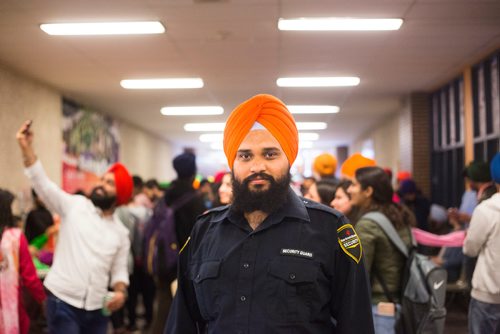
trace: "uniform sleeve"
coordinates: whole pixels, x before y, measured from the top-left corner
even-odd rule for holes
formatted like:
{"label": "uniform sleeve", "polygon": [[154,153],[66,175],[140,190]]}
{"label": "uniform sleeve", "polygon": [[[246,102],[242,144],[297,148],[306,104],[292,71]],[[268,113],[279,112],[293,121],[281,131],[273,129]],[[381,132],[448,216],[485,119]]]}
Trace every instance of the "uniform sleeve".
{"label": "uniform sleeve", "polygon": [[194,288],[192,282],[189,278],[188,267],[189,259],[193,248],[191,244],[193,242],[190,237],[186,244],[181,250],[179,257],[178,270],[178,288],[172,304],[166,326],[163,334],[198,334],[205,333],[205,322],[202,320],[197,303]]}
{"label": "uniform sleeve", "polygon": [[376,235],[371,230],[369,225],[369,221],[361,220],[356,226],[356,231],[360,239],[363,254],[364,264],[367,273],[370,273],[374,258],[376,241]]}
{"label": "uniform sleeve", "polygon": [[480,206],[474,212],[472,216],[469,228],[467,232],[463,247],[463,251],[465,255],[472,257],[478,256],[481,250],[486,243],[490,234],[491,228],[491,223],[489,219],[484,215]]}
{"label": "uniform sleeve", "polygon": [[21,234],[20,241],[19,257],[20,269],[19,267],[21,281],[23,286],[28,290],[31,295],[37,302],[41,304],[45,300],[46,296],[41,282],[38,277],[30,254],[28,248],[27,240],[23,234]]}
{"label": "uniform sleeve", "polygon": [[335,266],[331,289],[333,293],[330,306],[331,314],[336,322],[336,329],[334,333],[339,334],[370,334],[374,333],[371,305],[371,295],[368,278],[365,267],[363,264],[363,257],[358,263],[348,255],[337,245],[334,250]]}
{"label": "uniform sleeve", "polygon": [[25,169],[25,173],[31,181],[32,185],[40,199],[45,203],[50,210],[56,212],[63,217],[70,207],[75,201],[76,196],[68,194],[51,181],[46,174],[40,161],[38,159],[37,162],[31,166]]}

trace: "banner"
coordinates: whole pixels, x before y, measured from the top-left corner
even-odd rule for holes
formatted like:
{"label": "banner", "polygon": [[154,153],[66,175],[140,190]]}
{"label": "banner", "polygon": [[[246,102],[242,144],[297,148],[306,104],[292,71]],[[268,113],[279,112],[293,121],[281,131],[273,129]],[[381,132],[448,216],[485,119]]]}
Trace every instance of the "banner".
{"label": "banner", "polygon": [[96,182],[113,162],[118,161],[119,147],[119,140],[118,125],[112,118],[93,111],[78,105],[70,101],[63,99],[63,145],[64,143],[62,174],[62,188],[69,193],[74,193],[78,191],[82,191],[87,194]]}

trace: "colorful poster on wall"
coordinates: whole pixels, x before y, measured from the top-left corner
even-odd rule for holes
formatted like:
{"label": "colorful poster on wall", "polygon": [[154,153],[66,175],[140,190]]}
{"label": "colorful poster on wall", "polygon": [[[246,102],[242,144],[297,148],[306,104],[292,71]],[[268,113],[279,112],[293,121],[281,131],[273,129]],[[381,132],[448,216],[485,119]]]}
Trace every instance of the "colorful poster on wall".
{"label": "colorful poster on wall", "polygon": [[118,161],[119,147],[119,135],[117,122],[110,117],[101,114],[78,105],[70,101],[63,99],[63,141],[64,145],[62,173],[62,188],[69,193],[74,193],[78,191],[82,191],[87,194],[95,183],[111,164]]}

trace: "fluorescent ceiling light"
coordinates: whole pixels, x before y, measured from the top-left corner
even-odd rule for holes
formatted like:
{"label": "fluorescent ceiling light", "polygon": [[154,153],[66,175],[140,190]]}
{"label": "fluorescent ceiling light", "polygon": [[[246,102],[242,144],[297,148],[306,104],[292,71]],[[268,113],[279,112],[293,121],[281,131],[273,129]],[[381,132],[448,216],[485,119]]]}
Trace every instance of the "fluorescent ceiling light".
{"label": "fluorescent ceiling light", "polygon": [[[224,132],[225,123],[186,123],[184,126],[184,130],[188,132]],[[327,123],[323,122],[296,122],[297,127],[299,131],[306,130],[304,131],[319,130],[323,130],[327,128]]]}
{"label": "fluorescent ceiling light", "polygon": [[202,88],[204,84],[202,78],[163,78],[159,79],[132,79],[122,80],[120,83],[121,86],[126,89],[189,89]]}
{"label": "fluorescent ceiling light", "polygon": [[293,114],[324,114],[337,113],[339,112],[339,108],[338,106],[326,105],[288,105],[288,110]]}
{"label": "fluorescent ceiling light", "polygon": [[221,106],[186,106],[184,107],[165,107],[161,108],[161,114],[167,116],[179,116],[200,115],[218,115],[223,114],[224,110]]}
{"label": "fluorescent ceiling light", "polygon": [[300,131],[319,130],[323,130],[327,128],[327,123],[323,122],[296,122],[297,128]]}
{"label": "fluorescent ceiling light", "polygon": [[306,31],[376,31],[399,30],[403,22],[403,19],[372,19],[350,18],[300,18],[298,19],[279,19],[278,26],[279,30]]}
{"label": "fluorescent ceiling light", "polygon": [[223,150],[223,143],[221,142],[214,142],[210,144],[211,149],[216,150]]}
{"label": "fluorescent ceiling light", "polygon": [[142,34],[158,34],[166,32],[164,26],[159,21],[145,21],[141,22],[106,22],[84,23],[65,23],[41,24],[40,27],[43,31],[50,35],[119,35]]}
{"label": "fluorescent ceiling light", "polygon": [[286,78],[279,78],[276,82],[277,86],[282,87],[328,87],[351,86],[356,86],[360,83],[360,79],[357,77],[288,77]]}
{"label": "fluorescent ceiling light", "polygon": [[225,123],[188,123],[184,125],[184,130],[188,132],[220,132],[224,131]]}
{"label": "fluorescent ceiling light", "polygon": [[202,142],[222,142],[223,140],[223,134],[221,133],[212,133],[210,134],[204,134],[200,135],[199,140]]}
{"label": "fluorescent ceiling light", "polygon": [[300,141],[299,144],[299,148],[302,149],[308,149],[313,147],[313,142],[311,141]]}
{"label": "fluorescent ceiling light", "polygon": [[299,133],[299,140],[302,141],[314,141],[319,139],[319,134],[317,133]]}

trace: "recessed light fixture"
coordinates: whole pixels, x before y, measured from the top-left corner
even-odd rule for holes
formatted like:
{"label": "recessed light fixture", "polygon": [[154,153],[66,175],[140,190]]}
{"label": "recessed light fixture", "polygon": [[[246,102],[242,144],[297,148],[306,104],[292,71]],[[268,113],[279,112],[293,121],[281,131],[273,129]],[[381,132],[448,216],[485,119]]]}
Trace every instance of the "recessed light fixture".
{"label": "recessed light fixture", "polygon": [[399,30],[404,20],[397,18],[377,18],[373,19],[359,18],[334,18],[310,18],[284,19],[280,18],[278,22],[278,29],[286,31],[366,31],[378,31]]}
{"label": "recessed light fixture", "polygon": [[210,145],[211,149],[216,150],[223,150],[223,143],[221,142],[212,142]]}
{"label": "recessed light fixture", "polygon": [[302,149],[306,149],[313,148],[313,142],[311,141],[300,141],[299,144],[299,148]]}
{"label": "recessed light fixture", "polygon": [[225,123],[188,123],[184,125],[184,130],[188,132],[220,132],[224,131]]}
{"label": "recessed light fixture", "polygon": [[202,115],[218,115],[223,114],[224,110],[221,106],[184,106],[182,107],[165,107],[161,108],[161,114],[167,116],[181,116]]}
{"label": "recessed light fixture", "polygon": [[323,122],[296,122],[297,129],[300,131],[320,130],[323,130],[327,128],[327,123]]}
{"label": "recessed light fixture", "polygon": [[223,134],[221,133],[212,133],[208,134],[204,134],[200,135],[199,140],[202,142],[210,142],[208,143],[217,142],[222,142],[223,140]]}
{"label": "recessed light fixture", "polygon": [[[184,130],[188,132],[224,132],[225,123],[186,123],[184,126]],[[327,128],[327,123],[323,122],[296,122],[297,130],[302,131],[323,130]]]}
{"label": "recessed light fixture", "polygon": [[202,78],[159,78],[157,79],[130,79],[122,80],[120,83],[121,86],[126,89],[191,89],[202,88],[204,85]]}
{"label": "recessed light fixture", "polygon": [[83,23],[61,23],[41,24],[40,27],[43,31],[50,35],[122,35],[145,34],[160,34],[165,32],[165,27],[159,21],[144,21],[140,22],[105,22]]}
{"label": "recessed light fixture", "polygon": [[352,86],[356,86],[360,83],[360,79],[357,77],[287,77],[277,79],[276,84],[280,87],[331,87]]}
{"label": "recessed light fixture", "polygon": [[299,132],[299,141],[315,141],[319,139],[319,135],[318,133],[314,133],[310,132],[302,133]]}
{"label": "recessed light fixture", "polygon": [[289,111],[293,114],[326,114],[337,113],[339,112],[339,108],[338,106],[326,105],[288,105],[287,107]]}

